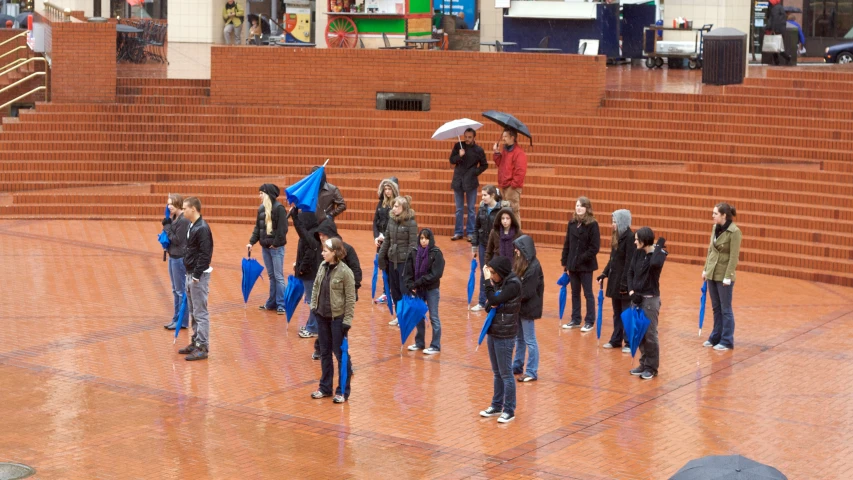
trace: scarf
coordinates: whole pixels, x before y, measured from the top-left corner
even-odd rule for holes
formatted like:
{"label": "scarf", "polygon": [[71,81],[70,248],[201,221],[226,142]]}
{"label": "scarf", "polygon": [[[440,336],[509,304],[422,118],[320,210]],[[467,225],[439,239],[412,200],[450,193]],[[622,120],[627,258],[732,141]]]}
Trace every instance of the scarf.
{"label": "scarf", "polygon": [[499,255],[505,257],[512,259],[514,251],[513,242],[515,239],[515,228],[511,227],[508,232],[509,233],[504,233],[503,227],[499,229],[500,242],[499,245]]}
{"label": "scarf", "polygon": [[417,249],[417,255],[415,259],[415,272],[414,279],[416,281],[426,274],[428,267],[428,257],[429,249],[422,247],[419,245]]}
{"label": "scarf", "polygon": [[725,224],[721,225],[717,224],[715,228],[715,240],[724,232],[728,229],[732,222],[731,220],[727,220]]}

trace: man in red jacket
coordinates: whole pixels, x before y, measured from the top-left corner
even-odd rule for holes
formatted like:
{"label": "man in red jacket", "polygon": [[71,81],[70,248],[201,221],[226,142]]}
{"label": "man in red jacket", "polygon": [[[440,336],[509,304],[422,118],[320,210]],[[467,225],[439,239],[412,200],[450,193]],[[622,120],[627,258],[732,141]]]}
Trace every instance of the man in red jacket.
{"label": "man in red jacket", "polygon": [[502,134],[501,143],[494,143],[494,161],[498,169],[498,183],[503,199],[509,202],[512,209],[520,225],[521,221],[519,210],[521,195],[527,168],[527,158],[526,154],[517,143],[517,131],[508,127]]}

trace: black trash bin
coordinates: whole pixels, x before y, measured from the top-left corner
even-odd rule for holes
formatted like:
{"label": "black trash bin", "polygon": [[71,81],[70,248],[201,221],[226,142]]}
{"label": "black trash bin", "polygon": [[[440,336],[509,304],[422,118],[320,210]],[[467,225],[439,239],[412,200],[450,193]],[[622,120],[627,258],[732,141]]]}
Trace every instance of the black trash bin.
{"label": "black trash bin", "polygon": [[745,76],[747,44],[747,35],[743,32],[733,28],[718,28],[704,35],[703,58],[703,68],[702,79],[703,83],[717,85],[738,84],[742,83]]}
{"label": "black trash bin", "polygon": [[[790,62],[786,64],[784,59],[780,54],[779,59],[780,65],[785,66],[797,66],[798,51],[797,47],[799,42],[799,30],[794,26],[787,24],[786,31],[783,38],[784,51],[791,56]],[[773,53],[764,53],[761,57],[761,64],[773,65]],[[763,35],[762,37],[762,45],[763,43]]]}

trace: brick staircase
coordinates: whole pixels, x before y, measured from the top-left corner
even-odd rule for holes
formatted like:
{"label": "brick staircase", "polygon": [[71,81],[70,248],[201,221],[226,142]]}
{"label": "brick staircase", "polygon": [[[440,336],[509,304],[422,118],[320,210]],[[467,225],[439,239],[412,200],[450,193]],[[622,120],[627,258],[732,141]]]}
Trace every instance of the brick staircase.
{"label": "brick staircase", "polygon": [[[524,229],[542,246],[560,247],[574,198],[589,195],[602,224],[602,245],[609,248],[609,212],[619,208],[631,209],[635,226],[650,225],[669,242],[672,260],[696,264],[703,263],[711,228],[709,211],[716,202],[726,200],[739,207],[738,222],[745,235],[740,269],[853,286],[853,102],[847,93],[853,86],[853,69],[768,69],[766,78],[750,78],[742,85],[725,87],[723,95],[705,95],[609,90],[595,116],[516,113],[535,132],[536,146],[526,148],[530,161],[523,199]],[[157,219],[168,192],[201,195],[207,217],[216,222],[250,224],[257,205],[257,185],[271,180],[284,187],[305,175],[310,167],[329,157],[328,178],[342,189],[349,207],[338,221],[340,228],[370,230],[379,178],[398,175],[404,193],[412,195],[419,225],[432,227],[440,236],[452,234],[453,200],[449,187],[452,171],[447,159],[450,143],[429,140],[435,128],[448,119],[480,116],[470,111],[395,112],[336,108],[275,108],[209,105],[209,81],[122,78],[118,80],[116,104],[43,104],[15,119],[4,119],[0,139],[0,191],[9,196],[0,217]],[[481,144],[489,148],[500,131],[489,123],[477,134]],[[497,175],[492,167],[481,178],[481,183],[494,183]]]}

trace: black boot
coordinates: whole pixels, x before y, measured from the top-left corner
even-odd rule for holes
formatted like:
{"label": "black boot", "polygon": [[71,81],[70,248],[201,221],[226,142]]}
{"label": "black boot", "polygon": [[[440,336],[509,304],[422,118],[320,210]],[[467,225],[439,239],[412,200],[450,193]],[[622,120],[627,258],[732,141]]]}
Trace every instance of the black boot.
{"label": "black boot", "polygon": [[194,350],[188,355],[185,358],[186,361],[191,361],[207,359],[208,357],[208,350],[206,346],[196,344]]}
{"label": "black boot", "polygon": [[190,354],[195,351],[197,347],[194,343],[190,343],[189,345],[183,348],[178,351],[178,354],[185,355]]}

